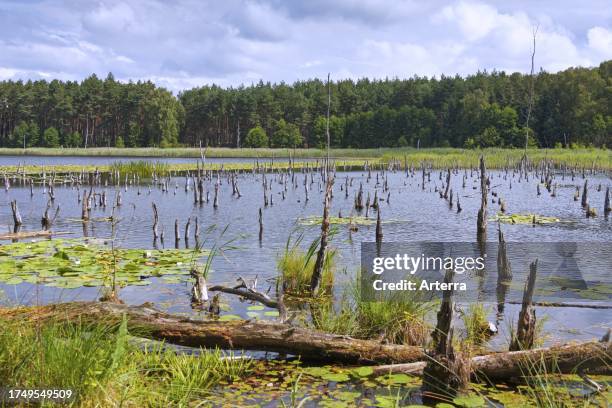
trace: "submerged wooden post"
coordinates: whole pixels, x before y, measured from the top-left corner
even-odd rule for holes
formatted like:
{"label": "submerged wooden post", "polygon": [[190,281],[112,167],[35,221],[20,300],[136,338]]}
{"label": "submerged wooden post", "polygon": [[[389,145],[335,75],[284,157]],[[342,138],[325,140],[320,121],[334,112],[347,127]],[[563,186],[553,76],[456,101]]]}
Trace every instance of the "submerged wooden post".
{"label": "submerged wooden post", "polygon": [[586,179],[584,184],[582,198],[581,204],[583,208],[586,208],[588,201],[588,179]]}
{"label": "submerged wooden post", "polygon": [[328,243],[329,225],[329,213],[333,181],[332,177],[328,174],[324,199],[323,216],[321,227],[321,234],[319,246],[319,249],[313,270],[310,287],[312,296],[316,296],[319,292],[322,279],[324,262],[326,255],[326,248]]}
{"label": "submerged wooden post", "polygon": [[610,201],[610,190],[608,186],[606,189],[606,190],[604,202],[604,214],[607,218],[608,214],[612,211],[612,209]]}
{"label": "submerged wooden post", "polygon": [[510,351],[515,351],[533,348],[535,337],[536,317],[532,299],[535,287],[538,260],[537,259],[530,264],[530,271],[528,279],[525,285],[523,296],[521,311],[520,310],[516,334],[512,334],[512,340],[510,346]]}
{"label": "submerged wooden post", "polygon": [[485,162],[483,157],[481,154],[480,161],[480,173],[481,195],[481,206],[478,212],[477,221],[477,237],[479,241],[486,241],[487,223],[487,205],[488,187]]}

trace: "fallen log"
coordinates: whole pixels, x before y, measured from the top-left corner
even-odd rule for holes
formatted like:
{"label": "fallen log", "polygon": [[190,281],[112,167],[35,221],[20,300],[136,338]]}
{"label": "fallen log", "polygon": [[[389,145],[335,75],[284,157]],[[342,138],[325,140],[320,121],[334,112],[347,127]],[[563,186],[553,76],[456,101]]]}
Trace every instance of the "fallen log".
{"label": "fallen log", "polygon": [[[535,370],[543,370],[545,367],[548,373],[577,373],[592,370],[601,370],[610,371],[612,367],[612,342],[587,342],[586,343],[570,344],[545,348],[517,351],[492,353],[471,358],[472,376],[474,380],[490,381],[503,380],[525,376],[533,374]],[[402,373],[413,375],[421,375],[428,362],[421,361],[412,363],[385,365],[374,367],[374,375]]]}
{"label": "fallen log", "polygon": [[425,358],[421,347],[400,345],[384,344],[374,341],[357,339],[346,336],[330,334],[271,321],[243,320],[230,321],[202,320],[195,320],[158,311],[148,305],[134,306],[102,302],[71,302],[44,306],[0,309],[0,319],[8,319],[35,323],[51,321],[70,322],[80,321],[87,322],[119,322],[124,314],[128,320],[128,328],[141,336],[174,344],[192,347],[216,347],[228,349],[257,350],[292,354],[301,356],[303,360],[322,360],[328,362],[335,362],[357,364],[380,364],[417,361]]}

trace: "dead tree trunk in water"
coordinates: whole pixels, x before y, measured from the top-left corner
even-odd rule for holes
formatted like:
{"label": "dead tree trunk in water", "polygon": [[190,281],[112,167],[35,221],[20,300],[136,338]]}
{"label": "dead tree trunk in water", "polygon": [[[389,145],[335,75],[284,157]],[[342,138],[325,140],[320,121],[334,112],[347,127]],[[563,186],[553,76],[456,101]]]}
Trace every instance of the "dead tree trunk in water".
{"label": "dead tree trunk in water", "polygon": [[377,219],[375,235],[375,242],[380,245],[382,243],[383,235],[381,221],[381,217],[380,212],[381,214],[380,208],[377,213]]}
{"label": "dead tree trunk in water", "polygon": [[154,240],[157,240],[158,236],[158,212],[157,207],[155,203],[152,203],[153,213],[154,218],[153,229],[153,234]]}
{"label": "dead tree trunk in water", "polygon": [[515,351],[533,348],[535,337],[536,318],[535,311],[532,301],[536,278],[538,261],[537,259],[530,264],[530,271],[528,279],[525,285],[521,311],[520,311],[516,334],[512,336],[512,340],[510,346],[510,351]]}
{"label": "dead tree trunk in water", "polygon": [[486,241],[487,223],[487,208],[488,186],[488,179],[486,173],[486,168],[485,163],[484,156],[480,156],[480,167],[481,201],[481,206],[478,212],[477,221],[477,237],[479,241]]}
{"label": "dead tree trunk in water", "polygon": [[612,211],[612,208],[610,202],[610,190],[608,186],[606,189],[606,191],[604,203],[604,214],[607,218],[608,214]]}
{"label": "dead tree trunk in water", "polygon": [[[453,330],[452,325],[454,305],[453,298],[453,289],[443,291],[442,302],[437,315],[437,324],[432,334],[434,349],[423,371],[422,393],[425,401],[433,402],[437,400],[437,396],[447,397],[456,395],[458,391],[464,389],[469,381],[470,370],[469,361],[465,361],[455,351],[453,345]],[[448,284],[452,283],[454,271],[448,268],[443,281]]]}
{"label": "dead tree trunk in water", "polygon": [[19,228],[23,224],[22,220],[16,200],[14,200],[10,203],[14,222],[14,233],[18,232]]}
{"label": "dead tree trunk in water", "polygon": [[583,208],[587,208],[586,207],[588,203],[588,179],[584,182],[583,192],[581,204]]}
{"label": "dead tree trunk in water", "polygon": [[498,225],[498,238],[499,242],[497,260],[498,277],[496,289],[498,318],[499,317],[503,316],[506,294],[513,277],[510,263],[507,256],[507,248],[503,233],[501,229],[501,225]]}
{"label": "dead tree trunk in water", "polygon": [[328,175],[324,200],[323,216],[321,230],[320,245],[311,279],[311,285],[310,287],[312,296],[316,296],[319,292],[322,279],[323,269],[326,256],[326,251],[327,247],[330,223],[329,222],[329,214],[333,180],[328,173]]}

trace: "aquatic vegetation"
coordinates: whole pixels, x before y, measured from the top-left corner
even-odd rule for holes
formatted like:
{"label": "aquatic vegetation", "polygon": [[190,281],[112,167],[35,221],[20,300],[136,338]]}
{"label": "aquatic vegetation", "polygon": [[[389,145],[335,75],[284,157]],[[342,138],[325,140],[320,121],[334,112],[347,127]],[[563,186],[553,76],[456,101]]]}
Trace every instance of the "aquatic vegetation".
{"label": "aquatic vegetation", "polygon": [[[328,218],[331,225],[375,225],[377,221],[375,217],[354,216],[338,217],[332,217],[334,216]],[[318,216],[309,216],[311,217],[300,218],[298,221],[299,224],[307,226],[320,226],[322,222],[322,217]],[[388,219],[381,221],[384,224],[398,222],[399,220]]]}
{"label": "aquatic vegetation", "polygon": [[[376,224],[376,218],[368,218],[361,216],[348,216],[346,217],[329,217],[330,224],[343,225],[353,224],[356,225],[372,225]],[[320,226],[322,222],[322,217],[318,216],[310,216],[312,217],[301,218],[297,221],[302,225],[316,225]]]}
{"label": "aquatic vegetation", "polygon": [[490,335],[489,323],[487,319],[488,315],[488,311],[482,303],[470,304],[467,313],[463,314],[463,318],[466,334],[465,341],[471,345],[480,345],[487,341]]}
{"label": "aquatic vegetation", "polygon": [[[425,319],[427,313],[431,311],[434,304],[418,292],[400,291],[390,294],[386,294],[384,298],[379,298],[372,302],[364,299],[376,299],[362,291],[359,280],[351,284],[336,305],[329,304],[319,305],[315,310],[312,323],[315,328],[337,334],[349,335],[357,338],[383,340],[391,343],[413,345],[425,345],[428,340],[431,328]],[[369,290],[370,286],[362,290]]]}
{"label": "aquatic vegetation", "polygon": [[88,325],[78,322],[70,324],[51,324],[40,327],[34,323],[1,321],[2,326],[7,329],[0,332],[0,383],[16,385],[25,388],[71,388],[76,398],[72,401],[75,406],[184,406],[209,396],[212,388],[222,383],[229,384],[242,378],[251,372],[252,363],[250,359],[234,358],[234,354],[213,350],[199,349],[196,355],[179,354],[175,351],[162,345],[136,345],[129,334],[125,319],[118,327],[104,324]]}
{"label": "aquatic vegetation", "polygon": [[539,215],[530,213],[524,214],[512,214],[506,215],[502,213],[498,213],[498,214],[490,219],[490,221],[497,221],[508,224],[548,224],[562,222],[559,218]]}
{"label": "aquatic vegetation", "polygon": [[[316,251],[319,245],[319,239],[315,239],[305,251],[299,247],[303,239],[303,234],[299,234],[294,241],[292,235],[289,236],[284,251],[278,259],[277,266],[280,276],[280,282],[283,286],[284,292],[296,296],[302,296],[310,292],[310,286],[316,260]],[[328,248],[326,256],[323,265],[321,288],[321,294],[330,294],[333,286],[335,265],[336,250],[332,248]]]}
{"label": "aquatic vegetation", "polygon": [[136,161],[115,161],[108,166],[108,171],[115,174],[119,174],[120,178],[130,177],[135,176],[143,179],[150,178],[154,176],[161,177],[167,176],[169,173],[171,168],[168,163],[157,161],[140,160]]}
{"label": "aquatic vegetation", "polygon": [[148,277],[162,277],[179,282],[188,277],[191,261],[204,253],[191,250],[148,250],[115,248],[114,250],[99,241],[55,239],[24,243],[13,243],[0,247],[0,282],[11,284],[30,283],[66,289],[71,289],[87,286],[93,287],[108,285],[114,272],[116,282],[121,286],[149,284]]}
{"label": "aquatic vegetation", "polygon": [[[443,148],[428,148],[422,149],[400,148],[382,153],[382,162],[388,162],[395,159],[403,163],[404,157],[409,162],[413,164],[424,162],[428,163],[435,168],[450,168],[454,167],[473,168],[478,166],[479,158],[483,154],[489,169],[498,169],[517,166],[521,162],[524,153],[524,149],[487,148],[479,149]],[[545,160],[559,166],[563,165],[590,168],[594,166],[605,169],[610,169],[612,165],[612,151],[608,149],[585,148],[579,149],[564,149],[560,148],[550,149],[527,149],[528,160],[535,164]]]}

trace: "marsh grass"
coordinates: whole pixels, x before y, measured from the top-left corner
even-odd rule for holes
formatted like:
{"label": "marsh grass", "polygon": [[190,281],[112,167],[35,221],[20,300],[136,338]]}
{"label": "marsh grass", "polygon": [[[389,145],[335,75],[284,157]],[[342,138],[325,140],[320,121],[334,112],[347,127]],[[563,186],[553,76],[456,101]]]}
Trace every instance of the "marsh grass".
{"label": "marsh grass", "polygon": [[[330,156],[337,159],[348,158],[381,158],[385,161],[392,159],[403,161],[405,156],[410,163],[416,165],[423,161],[431,163],[433,167],[444,168],[452,166],[467,167],[476,167],[481,153],[485,156],[488,168],[501,168],[519,163],[524,153],[523,149],[492,148],[480,149],[446,148],[388,148],[366,149],[336,148],[330,150]],[[28,149],[8,148],[0,148],[0,155],[49,156],[101,156],[124,157],[185,157],[200,158],[200,148],[182,148],[72,148],[32,148]],[[528,159],[535,163],[545,159],[550,160],[557,164],[590,168],[594,163],[597,167],[608,169],[612,168],[612,149],[587,148],[565,149],[561,148],[545,149],[533,149],[527,151]],[[283,149],[261,148],[254,149],[246,148],[206,148],[205,152],[206,158],[325,158],[327,153],[325,149]]]}
{"label": "marsh grass", "polygon": [[[349,285],[335,306],[328,304],[319,306],[317,313],[313,313],[313,325],[318,329],[337,334],[348,335],[365,339],[376,339],[396,344],[417,345],[425,345],[429,339],[429,334],[432,329],[426,321],[427,314],[432,311],[435,303],[421,296],[418,292],[400,291],[382,296],[378,294],[366,293],[371,286],[362,287],[359,277]],[[369,299],[378,299],[373,302]]]}
{"label": "marsh grass", "polygon": [[[585,388],[585,384],[582,378],[576,375],[562,375],[556,363],[556,362],[545,361],[544,358],[530,358],[520,365],[524,384],[517,387],[518,392],[523,396],[532,401],[535,406],[543,408],[565,408],[583,406],[583,407],[602,406],[609,406],[606,392],[594,392],[594,390]],[[573,393],[568,392],[569,383],[574,383],[574,390],[578,392],[581,387],[586,392],[581,396],[575,392]]]}
{"label": "marsh grass", "polygon": [[[423,162],[429,163],[433,168],[447,168],[456,166],[462,168],[474,168],[478,166],[480,155],[484,156],[487,167],[497,169],[516,166],[520,163],[524,153],[523,149],[490,148],[482,149],[437,148],[429,149],[399,149],[381,154],[382,161],[388,162],[393,159],[398,160],[403,164],[404,158],[416,167]],[[552,161],[556,166],[565,165],[572,167],[591,169],[592,165],[600,169],[612,169],[612,150],[606,149],[589,148],[569,149],[555,148],[557,149],[527,149],[528,160],[536,164],[544,160]]]}
{"label": "marsh grass", "polygon": [[[288,238],[283,252],[279,257],[277,263],[277,268],[279,272],[279,278],[282,285],[284,293],[294,296],[303,296],[310,293],[310,286],[316,260],[317,252],[321,238],[314,239],[305,251],[300,246],[304,238],[303,232],[298,232],[296,239],[293,231]],[[326,295],[330,295],[332,291],[334,281],[335,263],[335,259],[337,255],[337,250],[328,247],[326,255],[324,260],[321,287],[321,294]],[[330,230],[330,241],[335,233],[334,229]]]}
{"label": "marsh grass", "polygon": [[119,326],[102,324],[88,325],[77,322],[69,325],[56,323],[38,327],[31,323],[0,322],[5,330],[0,332],[0,384],[27,388],[71,388],[77,398],[71,402],[75,406],[186,406],[209,397],[212,388],[220,383],[238,380],[250,372],[252,363],[247,359],[237,359],[218,350],[201,350],[198,355],[177,354],[174,350],[159,344],[138,347],[130,340],[125,319]]}
{"label": "marsh grass", "polygon": [[465,342],[470,345],[479,346],[486,342],[490,336],[488,318],[488,309],[481,303],[474,304],[470,304],[467,312],[463,316],[463,321],[466,333]]}
{"label": "marsh grass", "polygon": [[171,169],[170,164],[158,161],[139,160],[137,161],[129,161],[125,162],[121,161],[114,161],[108,166],[108,170],[112,173],[119,173],[121,179],[128,177],[136,176],[142,179],[150,178],[154,176],[163,177],[168,175]]}

